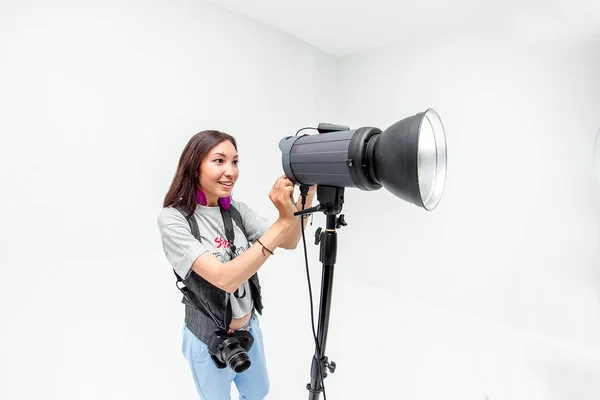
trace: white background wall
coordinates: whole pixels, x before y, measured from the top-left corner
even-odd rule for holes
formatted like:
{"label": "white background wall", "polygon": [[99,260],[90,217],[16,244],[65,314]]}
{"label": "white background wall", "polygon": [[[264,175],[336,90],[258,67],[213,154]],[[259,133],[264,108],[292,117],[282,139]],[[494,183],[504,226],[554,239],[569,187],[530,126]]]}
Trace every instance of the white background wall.
{"label": "white background wall", "polygon": [[[191,375],[180,351],[183,308],[173,275],[163,253],[156,221],[181,151],[191,136],[202,129],[218,129],[232,133],[238,140],[242,175],[234,194],[274,221],[276,213],[267,196],[273,181],[282,173],[278,141],[300,128],[335,115],[336,83],[335,60],[283,34],[200,1],[74,2],[3,2],[0,17],[0,105],[2,208],[5,212],[1,223],[2,269],[0,302],[2,321],[0,348],[0,399],[192,399],[197,397]],[[274,398],[284,398],[289,387],[304,394],[311,354],[307,297],[301,253],[280,253],[264,270],[266,314],[263,325],[268,341]],[[299,342],[297,362],[282,350],[288,341],[277,337],[276,328],[293,325],[292,342]],[[296,374],[288,374],[286,363],[297,364]]]}
{"label": "white background wall", "polygon": [[[392,352],[406,373],[378,380],[376,387],[395,386],[400,393],[390,398],[455,399],[594,399],[600,397],[600,325],[599,316],[600,284],[600,186],[594,177],[594,139],[600,123],[600,38],[549,37],[510,26],[467,27],[437,38],[416,40],[343,59],[339,65],[339,105],[341,121],[355,127],[369,125],[384,129],[397,120],[432,107],[442,115],[448,138],[448,181],[440,207],[429,214],[398,200],[386,192],[346,194],[348,229],[344,234],[344,249],[364,249],[342,259],[366,282],[394,294],[383,308],[370,313],[375,322],[391,315],[385,326],[396,334],[398,343],[377,366],[387,368]],[[353,372],[356,380],[374,366],[363,361]]]}
{"label": "white background wall", "polygon": [[[600,367],[598,310],[599,276],[600,182],[594,182],[593,142],[600,123],[600,59],[598,41],[525,39],[500,27],[464,29],[435,40],[401,44],[337,61],[280,33],[199,1],[107,2],[4,2],[0,16],[0,150],[1,204],[6,211],[0,232],[3,254],[1,271],[0,397],[8,399],[196,399],[192,380],[180,351],[183,306],[161,249],[155,219],[184,145],[192,134],[207,127],[228,131],[238,138],[242,175],[234,194],[271,219],[277,216],[265,194],[281,170],[278,140],[307,125],[325,122],[383,127],[432,106],[441,114],[448,133],[449,171],[446,191],[438,209],[429,214],[382,191],[371,193],[347,190],[345,210],[349,226],[341,230],[328,353],[339,369],[326,383],[330,398],[491,399],[598,399]],[[281,252],[261,271],[266,307],[263,322],[272,387],[270,399],[305,399],[312,348],[302,251]],[[308,246],[315,286],[320,276],[316,246]],[[308,240],[323,218],[316,216]],[[383,219],[380,205],[390,206]]]}

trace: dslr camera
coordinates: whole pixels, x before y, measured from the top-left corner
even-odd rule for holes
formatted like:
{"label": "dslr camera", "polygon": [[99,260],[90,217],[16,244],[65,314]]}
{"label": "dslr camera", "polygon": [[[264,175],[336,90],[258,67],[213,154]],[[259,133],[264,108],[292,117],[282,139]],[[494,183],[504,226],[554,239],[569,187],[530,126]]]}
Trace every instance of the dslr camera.
{"label": "dslr camera", "polygon": [[214,363],[218,369],[222,369],[228,366],[237,373],[243,372],[250,367],[251,361],[248,352],[252,346],[254,341],[253,336],[247,331],[229,331],[218,330],[213,333],[208,346],[208,350]]}

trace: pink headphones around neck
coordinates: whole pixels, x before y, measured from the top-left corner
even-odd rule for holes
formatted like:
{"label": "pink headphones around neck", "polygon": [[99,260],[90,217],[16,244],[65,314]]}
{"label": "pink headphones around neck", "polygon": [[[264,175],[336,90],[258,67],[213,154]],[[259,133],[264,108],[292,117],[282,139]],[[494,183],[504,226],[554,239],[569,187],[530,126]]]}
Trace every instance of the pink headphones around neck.
{"label": "pink headphones around neck", "polygon": [[[225,198],[219,198],[218,200],[223,209],[227,210],[230,208],[231,202],[231,196],[229,196]],[[207,201],[206,196],[203,191],[201,191],[198,187],[197,192],[197,201],[201,204],[205,206],[207,205]]]}

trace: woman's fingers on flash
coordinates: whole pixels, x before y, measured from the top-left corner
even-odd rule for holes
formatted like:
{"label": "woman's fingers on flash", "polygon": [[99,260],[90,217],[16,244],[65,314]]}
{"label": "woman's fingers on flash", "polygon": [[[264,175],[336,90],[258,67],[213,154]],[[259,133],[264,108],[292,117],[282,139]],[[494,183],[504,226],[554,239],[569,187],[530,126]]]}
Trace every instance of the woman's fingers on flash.
{"label": "woman's fingers on flash", "polygon": [[275,183],[275,186],[283,186],[285,183],[285,176],[278,178]]}
{"label": "woman's fingers on flash", "polygon": [[287,186],[281,186],[277,192],[281,199],[285,200],[286,199],[293,193],[293,187]]}
{"label": "woman's fingers on flash", "polygon": [[282,188],[283,187],[294,187],[294,183],[290,180],[288,179],[286,175],[282,175],[284,176],[279,177],[275,183],[273,187],[273,188],[278,189]]}

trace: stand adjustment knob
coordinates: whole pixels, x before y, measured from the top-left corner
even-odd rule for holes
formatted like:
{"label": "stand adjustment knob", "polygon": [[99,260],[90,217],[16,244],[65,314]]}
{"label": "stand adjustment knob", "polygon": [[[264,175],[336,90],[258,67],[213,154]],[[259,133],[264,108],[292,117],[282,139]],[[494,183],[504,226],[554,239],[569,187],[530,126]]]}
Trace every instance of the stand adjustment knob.
{"label": "stand adjustment knob", "polygon": [[322,228],[320,227],[316,230],[315,235],[315,245],[319,245],[321,238],[321,236]]}
{"label": "stand adjustment knob", "polygon": [[327,369],[329,369],[330,373],[334,373],[336,369],[336,363],[332,361],[327,363],[326,364]]}

